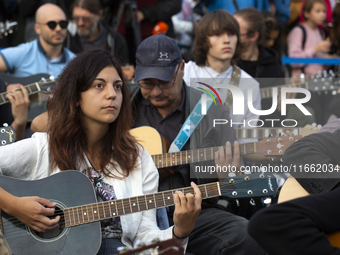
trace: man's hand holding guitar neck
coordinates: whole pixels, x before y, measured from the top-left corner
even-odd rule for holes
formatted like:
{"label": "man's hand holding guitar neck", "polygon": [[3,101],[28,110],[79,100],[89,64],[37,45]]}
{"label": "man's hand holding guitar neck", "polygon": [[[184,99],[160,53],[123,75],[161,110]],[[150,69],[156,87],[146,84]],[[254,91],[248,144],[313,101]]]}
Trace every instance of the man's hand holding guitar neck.
{"label": "man's hand holding guitar neck", "polygon": [[12,111],[12,115],[14,119],[13,123],[11,125],[15,131],[17,135],[17,141],[22,139],[24,138],[26,126],[27,122],[28,110],[30,103],[28,92],[25,87],[20,84],[11,84],[6,86],[6,91],[9,92],[6,96],[10,102],[11,104]]}

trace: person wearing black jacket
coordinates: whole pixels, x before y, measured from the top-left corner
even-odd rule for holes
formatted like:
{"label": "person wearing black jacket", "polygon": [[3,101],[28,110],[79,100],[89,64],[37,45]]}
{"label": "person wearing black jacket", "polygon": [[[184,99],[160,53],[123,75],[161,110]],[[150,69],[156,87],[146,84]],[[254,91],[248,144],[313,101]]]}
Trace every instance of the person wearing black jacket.
{"label": "person wearing black jacket", "polygon": [[[340,131],[338,128],[334,133],[326,132],[310,135],[305,137],[291,145],[286,151],[283,159],[286,166],[297,169],[291,172],[301,186],[309,193],[314,195],[272,206],[259,212],[250,221],[248,230],[251,236],[271,255],[298,255],[311,255],[315,254],[332,255],[340,254],[340,249],[331,246],[326,235],[340,231],[340,221],[337,219],[340,212],[340,188],[339,170],[340,160],[339,155]],[[323,170],[319,173],[317,172],[318,166]],[[314,167],[314,171],[310,170]]]}

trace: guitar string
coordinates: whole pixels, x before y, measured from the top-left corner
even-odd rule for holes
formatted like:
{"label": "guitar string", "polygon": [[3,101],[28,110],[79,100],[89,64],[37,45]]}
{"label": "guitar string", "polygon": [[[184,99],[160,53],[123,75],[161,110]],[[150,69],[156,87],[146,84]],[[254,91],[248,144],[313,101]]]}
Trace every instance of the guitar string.
{"label": "guitar string", "polygon": [[[16,226],[21,224],[25,225],[22,223],[14,217],[11,218],[7,218],[8,222],[4,222],[3,224],[4,228],[6,225],[11,225],[11,227],[6,228],[7,231],[12,228],[17,228]],[[229,186],[238,184],[244,182],[248,182],[252,180],[245,181],[247,180],[242,179],[242,180],[235,181],[234,183],[220,183],[220,188],[223,188]],[[173,193],[178,190],[182,192],[182,189],[175,189],[177,190],[166,191],[158,193],[152,194],[148,194],[143,197],[152,195],[159,196],[163,194],[161,193],[169,192]],[[116,210],[123,211],[126,206],[117,204],[115,203]],[[215,187],[210,187],[210,186],[205,190],[208,192],[214,191],[216,192],[217,191]],[[102,202],[93,204],[84,205],[82,205],[86,207],[88,206],[111,202],[109,201],[104,201],[106,202]],[[164,199],[163,198],[159,199],[157,197],[154,201],[155,203],[164,201]],[[60,212],[52,216],[64,215],[64,212]],[[236,189],[241,192],[244,191],[248,191],[249,189]],[[192,191],[192,188],[188,187],[184,188],[183,189],[183,190],[187,189],[191,189],[188,192]],[[222,192],[225,193],[235,191],[235,189],[232,189],[234,190]],[[77,207],[65,208],[68,209],[73,209],[81,206],[75,206]],[[251,190],[255,191],[260,190],[264,190],[262,189],[251,189]],[[116,201],[123,202],[123,200],[113,200],[111,201]],[[147,205],[146,200],[145,203],[141,204],[142,205]],[[150,209],[160,208],[162,207],[154,207],[156,208],[152,208]],[[262,178],[257,178],[253,180],[260,179],[264,179]],[[135,212],[130,212],[128,213],[124,213],[127,214],[133,213]],[[97,220],[93,220],[99,222],[100,218]],[[92,221],[88,221],[87,223],[94,222]],[[65,225],[60,225],[61,228]],[[200,186],[200,188],[205,188],[202,186]],[[166,205],[169,206],[173,205],[173,203],[170,205]],[[93,213],[91,217],[94,217]],[[114,218],[112,217],[106,217],[109,218]],[[104,206],[104,211],[105,209],[105,204]],[[79,217],[79,212],[77,216]],[[80,222],[79,222],[81,224],[85,224]],[[104,219],[104,215],[102,218]],[[75,220],[71,220],[71,222],[73,221]],[[130,199],[133,198],[132,196]],[[118,216],[115,217],[119,217],[119,214]],[[100,216],[98,217],[102,216],[98,214]],[[213,184],[215,183],[210,183]],[[205,197],[208,198],[210,197]],[[166,206],[161,206],[164,207]],[[123,215],[125,214],[120,214]]]}

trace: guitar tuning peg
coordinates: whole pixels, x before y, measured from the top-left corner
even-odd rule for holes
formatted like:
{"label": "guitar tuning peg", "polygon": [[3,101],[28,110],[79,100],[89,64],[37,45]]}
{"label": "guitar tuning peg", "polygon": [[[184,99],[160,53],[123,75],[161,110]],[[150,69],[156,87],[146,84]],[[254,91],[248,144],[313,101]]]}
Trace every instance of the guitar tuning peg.
{"label": "guitar tuning peg", "polygon": [[238,199],[235,200],[237,207],[240,207],[240,203]]}
{"label": "guitar tuning peg", "polygon": [[7,123],[3,123],[4,128],[5,127],[8,127],[10,125]]}
{"label": "guitar tuning peg", "polygon": [[267,205],[271,204],[272,201],[270,197],[266,197],[263,202],[266,206]]}
{"label": "guitar tuning peg", "polygon": [[284,162],[282,157],[281,159],[280,157],[280,162],[283,163]]}
{"label": "guitar tuning peg", "polygon": [[284,132],[281,131],[279,134],[280,137],[284,136]]}
{"label": "guitar tuning peg", "polygon": [[335,75],[333,71],[334,70],[329,70],[329,75],[330,77],[334,77]]}
{"label": "guitar tuning peg", "polygon": [[274,137],[273,136],[273,134],[271,132],[268,136],[268,138]]}
{"label": "guitar tuning peg", "polygon": [[327,70],[323,70],[322,74],[323,72],[323,77],[327,78],[328,77],[328,73]]}
{"label": "guitar tuning peg", "polygon": [[274,158],[272,157],[270,158],[272,162],[274,162]]}
{"label": "guitar tuning peg", "polygon": [[250,205],[255,206],[256,204],[254,199],[252,197],[249,202],[250,202]]}
{"label": "guitar tuning peg", "polygon": [[323,125],[319,124],[318,123],[317,128],[321,129],[319,128],[322,128],[322,126]]}
{"label": "guitar tuning peg", "polygon": [[50,76],[49,78],[50,80],[54,80],[56,78],[54,76]]}
{"label": "guitar tuning peg", "polygon": [[314,127],[316,127],[318,125],[315,123],[310,124]]}
{"label": "guitar tuning peg", "polygon": [[46,80],[43,76],[41,79],[42,82],[45,82]]}

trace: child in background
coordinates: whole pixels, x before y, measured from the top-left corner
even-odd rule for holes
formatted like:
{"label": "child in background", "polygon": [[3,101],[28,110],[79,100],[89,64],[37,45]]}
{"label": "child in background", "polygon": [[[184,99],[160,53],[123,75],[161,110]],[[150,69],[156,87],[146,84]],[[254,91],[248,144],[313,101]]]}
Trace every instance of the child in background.
{"label": "child in background", "polygon": [[[321,25],[324,23],[326,16],[326,3],[322,0],[306,0],[304,5],[302,11],[305,21],[301,25],[294,28],[289,34],[287,39],[288,49],[288,57],[299,57],[304,58],[321,57],[325,55],[325,53],[329,52],[331,44],[330,41],[325,39],[324,32],[316,26]],[[300,65],[292,65],[293,69],[292,72],[292,77],[300,77],[301,72],[305,72],[305,76],[314,76],[319,72],[324,70],[324,66],[319,64],[311,64],[306,66]],[[303,44],[304,34],[305,30],[305,41]]]}

